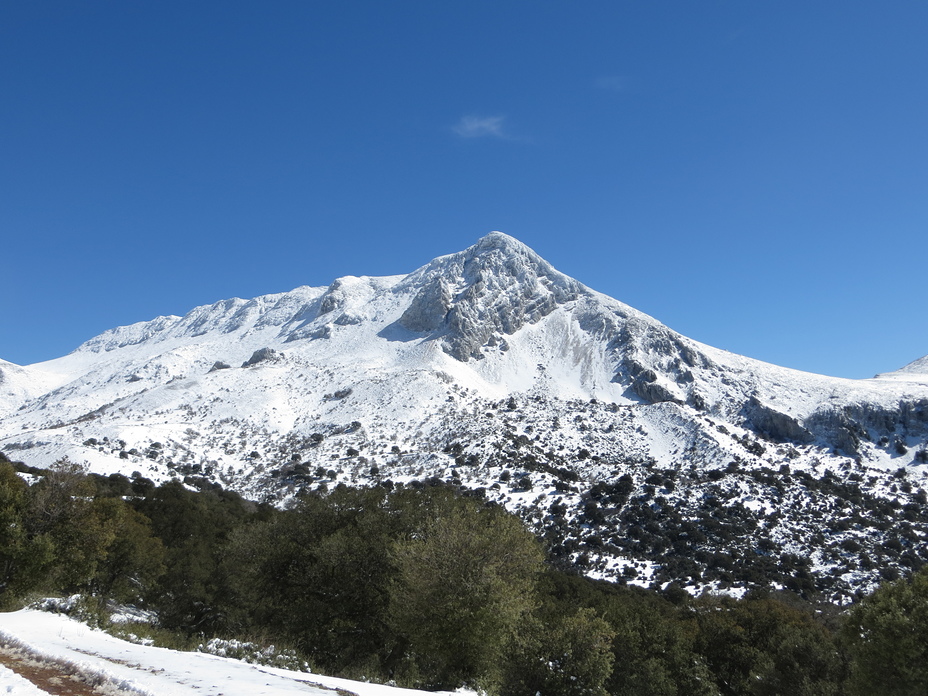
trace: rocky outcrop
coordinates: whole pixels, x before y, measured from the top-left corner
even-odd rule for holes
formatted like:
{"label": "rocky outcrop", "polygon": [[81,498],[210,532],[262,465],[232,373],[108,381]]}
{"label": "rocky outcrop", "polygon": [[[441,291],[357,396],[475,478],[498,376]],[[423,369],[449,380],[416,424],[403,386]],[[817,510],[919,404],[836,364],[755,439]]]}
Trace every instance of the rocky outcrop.
{"label": "rocky outcrop", "polygon": [[339,278],[332,282],[321,299],[318,311],[319,315],[327,314],[343,308],[347,305],[347,297],[345,292],[346,278]]}
{"label": "rocky outcrop", "polygon": [[412,301],[399,320],[400,326],[417,333],[435,333],[447,353],[462,361],[480,356],[482,348],[505,335],[511,335],[527,324],[536,323],[560,306],[588,292],[582,284],[559,273],[527,247],[512,238],[500,233],[492,233],[464,252],[440,258],[408,277],[398,290],[417,289]]}
{"label": "rocky outcrop", "polygon": [[[827,407],[819,410],[805,420],[805,426],[821,440],[850,456],[856,456],[859,452],[861,440],[869,438],[867,430],[858,422],[849,417],[841,407]],[[883,431],[882,425],[878,430]]]}
{"label": "rocky outcrop", "polygon": [[613,379],[618,383],[627,382],[630,390],[641,399],[648,403],[655,403],[670,402],[679,404],[683,402],[676,393],[668,385],[662,384],[658,373],[631,358],[626,358],[622,363],[622,368]]}
{"label": "rocky outcrop", "polygon": [[910,436],[921,437],[928,435],[928,398],[909,401],[901,401],[893,408],[873,403],[857,403],[821,408],[805,420],[805,426],[817,436],[848,454],[854,455],[858,453],[861,440],[869,440],[889,442],[897,438]]}
{"label": "rocky outcrop", "polygon": [[437,277],[414,296],[410,304],[400,319],[400,323],[409,330],[422,333],[434,331],[442,327],[452,304],[452,293],[448,282],[443,278]]}
{"label": "rocky outcrop", "polygon": [[283,354],[270,348],[263,348],[254,352],[249,360],[243,363],[242,367],[244,368],[251,367],[260,363],[267,362],[277,362],[283,359]]}
{"label": "rocky outcrop", "polygon": [[777,442],[810,443],[813,439],[813,435],[794,418],[772,408],[762,403],[754,396],[742,408],[742,413],[749,425],[752,425],[754,430],[767,438]]}

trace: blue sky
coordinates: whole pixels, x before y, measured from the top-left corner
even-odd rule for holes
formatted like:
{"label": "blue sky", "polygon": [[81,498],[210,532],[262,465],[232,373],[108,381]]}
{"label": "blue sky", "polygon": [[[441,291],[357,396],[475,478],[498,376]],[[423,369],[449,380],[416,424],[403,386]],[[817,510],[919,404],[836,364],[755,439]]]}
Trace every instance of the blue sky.
{"label": "blue sky", "polygon": [[928,233],[928,3],[911,1],[721,2],[377,1],[49,1],[0,4],[0,357],[22,365],[60,356],[105,329],[217,301],[327,284],[339,276],[407,273],[436,256],[464,249],[492,229],[516,236],[562,271],[704,343],[797,369],[854,378],[894,369],[928,353],[924,275]]}

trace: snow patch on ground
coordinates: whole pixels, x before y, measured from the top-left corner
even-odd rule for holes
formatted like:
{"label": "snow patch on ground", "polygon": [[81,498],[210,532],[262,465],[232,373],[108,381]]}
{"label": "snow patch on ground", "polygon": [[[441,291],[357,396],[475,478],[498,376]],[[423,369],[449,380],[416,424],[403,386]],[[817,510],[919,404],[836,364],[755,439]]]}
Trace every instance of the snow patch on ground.
{"label": "snow patch on ground", "polygon": [[[0,641],[14,644],[38,658],[75,667],[84,672],[102,677],[125,692],[144,696],[232,696],[335,696],[337,691],[362,696],[425,696],[426,692],[335,678],[244,663],[236,660],[203,653],[187,653],[128,643],[62,615],[50,614],[31,609],[0,614]],[[46,694],[7,669],[0,667],[0,691],[21,696],[40,696]],[[459,695],[473,693],[460,690]]]}
{"label": "snow patch on ground", "polygon": [[15,696],[47,696],[47,692],[41,690],[30,682],[11,670],[4,666],[0,665],[0,693]]}

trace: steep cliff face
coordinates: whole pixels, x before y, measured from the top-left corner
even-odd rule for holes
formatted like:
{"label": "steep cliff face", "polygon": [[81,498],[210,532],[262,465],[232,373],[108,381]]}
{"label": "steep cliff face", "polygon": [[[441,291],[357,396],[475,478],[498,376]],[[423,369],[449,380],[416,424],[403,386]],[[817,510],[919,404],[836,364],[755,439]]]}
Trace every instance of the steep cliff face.
{"label": "steep cliff face", "polygon": [[446,352],[461,361],[482,357],[481,348],[496,346],[527,324],[535,324],[558,308],[589,292],[582,284],[558,272],[529,248],[509,236],[496,232],[485,237],[466,251],[437,259],[409,276],[396,288],[401,292],[414,289],[413,299],[400,318],[400,324],[411,331],[431,334],[440,340]]}

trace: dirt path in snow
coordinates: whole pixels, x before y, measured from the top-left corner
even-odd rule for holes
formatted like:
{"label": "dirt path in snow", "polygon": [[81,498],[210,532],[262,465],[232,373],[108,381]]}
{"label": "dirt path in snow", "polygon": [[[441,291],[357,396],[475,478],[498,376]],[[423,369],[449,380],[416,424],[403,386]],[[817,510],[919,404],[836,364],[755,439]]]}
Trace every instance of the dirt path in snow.
{"label": "dirt path in snow", "polygon": [[86,673],[72,666],[50,660],[40,659],[17,647],[6,643],[0,643],[0,663],[29,681],[52,696],[129,696],[138,696],[137,692],[132,692],[117,688],[103,677]]}

